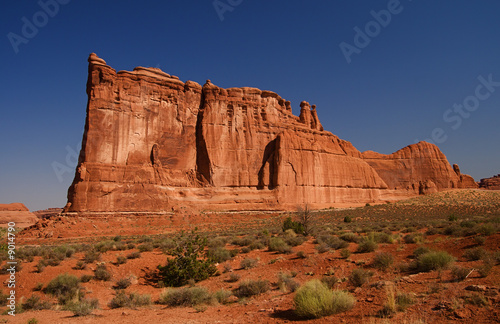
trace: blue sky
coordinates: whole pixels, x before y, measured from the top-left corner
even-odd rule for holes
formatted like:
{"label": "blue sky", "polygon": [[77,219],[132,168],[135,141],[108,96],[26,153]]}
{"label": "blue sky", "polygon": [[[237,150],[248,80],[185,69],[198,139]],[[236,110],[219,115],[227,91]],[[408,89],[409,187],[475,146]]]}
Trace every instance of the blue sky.
{"label": "blue sky", "polygon": [[[221,87],[251,86],[274,91],[292,102],[294,113],[298,114],[300,101],[305,100],[317,105],[318,114],[325,129],[353,143],[360,151],[369,150],[390,153],[419,140],[434,139],[451,163],[458,163],[464,173],[470,174],[477,180],[500,173],[500,126],[500,37],[500,2],[495,0],[473,1],[442,0],[340,1],[257,0],[111,1],[44,0],[38,1],[6,0],[0,14],[1,27],[2,81],[0,91],[0,203],[24,202],[30,210],[64,206],[68,187],[74,176],[74,157],[81,140],[85,121],[87,62],[88,53],[95,52],[117,70],[130,70],[137,66],[157,67],[184,80],[193,80],[202,83],[208,78]],[[341,45],[352,50],[350,55],[344,55]],[[54,170],[54,165],[59,167],[59,175]]]}

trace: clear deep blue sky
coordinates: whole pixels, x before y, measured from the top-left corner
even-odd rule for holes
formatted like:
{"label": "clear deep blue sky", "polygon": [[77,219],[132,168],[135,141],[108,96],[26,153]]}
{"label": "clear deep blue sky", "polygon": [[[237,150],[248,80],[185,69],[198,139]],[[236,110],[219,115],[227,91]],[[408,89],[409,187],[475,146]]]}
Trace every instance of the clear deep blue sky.
{"label": "clear deep blue sky", "polygon": [[[481,83],[478,77],[500,83],[500,2],[496,0],[470,1],[446,0],[436,1],[426,0],[376,1],[220,0],[231,8],[215,10],[213,0],[153,1],[68,1],[50,18],[36,1],[6,0],[3,4],[0,16],[1,25],[0,152],[0,203],[23,202],[31,210],[64,206],[68,187],[74,176],[74,157],[67,149],[76,150],[80,143],[85,122],[87,65],[88,53],[95,52],[117,70],[130,70],[137,66],[157,67],[184,80],[193,80],[202,84],[208,78],[221,87],[250,86],[274,91],[292,102],[294,113],[298,114],[300,101],[305,100],[317,105],[318,114],[325,129],[351,142],[361,151],[369,150],[391,153],[409,144],[432,137],[433,132],[450,163],[458,163],[463,171],[478,180],[500,172],[500,86],[496,84],[476,90]],[[341,42],[354,46],[355,26],[364,31],[367,25],[372,36],[368,45],[358,38],[358,47],[348,63],[340,47]],[[370,11],[380,12],[389,8],[393,11],[390,22],[378,30]],[[53,170],[54,163],[72,170],[58,175]],[[39,24],[37,33],[24,26],[26,22]],[[454,104],[464,104],[472,110],[452,110]]]}

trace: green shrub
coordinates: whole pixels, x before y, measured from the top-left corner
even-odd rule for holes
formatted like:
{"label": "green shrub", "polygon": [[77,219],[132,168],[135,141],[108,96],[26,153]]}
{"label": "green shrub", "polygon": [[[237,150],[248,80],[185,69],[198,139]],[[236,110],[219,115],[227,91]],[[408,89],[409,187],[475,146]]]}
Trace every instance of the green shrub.
{"label": "green shrub", "polygon": [[336,277],[332,275],[328,276],[324,276],[321,278],[321,282],[326,285],[329,289],[333,289],[334,285],[339,282],[339,279]]}
{"label": "green shrub", "polygon": [[121,289],[116,295],[110,302],[108,305],[111,308],[119,308],[126,307],[133,308],[138,307],[147,306],[151,304],[151,299],[150,295],[141,295],[136,293],[132,293],[127,296]]}
{"label": "green shrub", "polygon": [[58,275],[55,279],[51,280],[45,289],[44,292],[52,295],[58,298],[59,304],[65,304],[70,301],[78,297],[81,289],[79,280],[76,276],[65,273]]}
{"label": "green shrub", "polygon": [[140,251],[138,252],[148,252],[153,251],[154,248],[152,244],[150,243],[145,243],[140,245],[136,248]]}
{"label": "green shrub", "polygon": [[210,249],[209,249],[208,253],[208,257],[212,260],[217,263],[222,263],[226,261],[231,259],[233,257],[230,251],[222,247],[218,247]]}
{"label": "green shrub", "polygon": [[302,245],[307,239],[305,237],[301,236],[295,236],[297,237],[292,237],[286,238],[285,242],[290,246],[292,246],[293,247]]}
{"label": "green shrub", "polygon": [[92,249],[92,250],[87,251],[84,256],[84,260],[82,260],[86,263],[92,263],[101,259],[101,253],[98,251]]}
{"label": "green shrub", "polygon": [[336,249],[340,249],[348,247],[348,242],[339,238],[338,237],[333,235],[324,234],[318,236],[317,241],[320,245],[322,244],[326,244],[329,248]]}
{"label": "green shrub", "polygon": [[92,314],[93,310],[97,309],[99,303],[97,299],[82,299],[82,300],[75,302],[71,302],[63,308],[70,311],[76,316],[87,316],[91,314]]}
{"label": "green shrub", "polygon": [[454,258],[451,255],[444,251],[433,251],[420,255],[416,260],[416,271],[427,272],[434,270],[439,270],[444,269],[450,266],[454,262]]}
{"label": "green shrub", "polygon": [[274,251],[282,253],[289,253],[291,252],[291,248],[282,238],[276,237],[272,237],[269,242],[269,246],[268,246],[270,251]]}
{"label": "green shrub", "polygon": [[349,216],[345,216],[343,220],[345,223],[351,223],[352,222],[352,218]]}
{"label": "green shrub", "polygon": [[231,273],[226,281],[229,282],[238,282],[236,281],[240,280],[240,275],[236,273]]}
{"label": "green shrub", "polygon": [[229,301],[229,297],[233,296],[232,292],[227,290],[222,289],[217,291],[213,294],[213,296],[217,301],[220,304],[227,304]]}
{"label": "green shrub", "polygon": [[[168,260],[166,266],[159,266],[159,275],[166,286],[181,286],[187,283],[191,279],[197,282],[208,278],[216,273],[217,269],[214,264],[214,261],[206,257],[206,253],[204,253],[204,249],[207,243],[207,239],[197,235],[194,231],[187,238],[182,232],[180,239],[183,243],[178,245],[172,252],[174,258]],[[201,256],[205,256],[202,260]]]}
{"label": "green shrub", "polygon": [[303,224],[302,224],[299,222],[293,221],[291,217],[287,217],[283,223],[282,229],[284,233],[287,229],[291,229],[297,234],[303,234],[305,229],[304,228]]}
{"label": "green shrub", "polygon": [[375,255],[373,262],[373,266],[378,269],[381,270],[387,270],[394,262],[394,258],[391,253],[383,252]]}
{"label": "green shrub", "polygon": [[489,258],[487,258],[483,260],[483,264],[482,265],[478,267],[478,271],[481,277],[483,277],[483,278],[488,276],[493,268],[494,264],[494,263],[493,259]]}
{"label": "green shrub", "polygon": [[253,268],[257,266],[259,260],[258,259],[248,258],[244,258],[240,263],[240,267],[243,269],[247,270]]}
{"label": "green shrub", "polygon": [[135,251],[130,253],[125,257],[128,259],[137,259],[141,257],[141,253],[139,251]]}
{"label": "green shrub", "polygon": [[249,297],[267,292],[270,288],[270,283],[266,280],[246,280],[240,284],[238,288],[233,291],[234,295],[239,298],[245,297]]}
{"label": "green shrub", "polygon": [[473,293],[465,298],[466,302],[473,305],[478,306],[480,307],[489,305],[489,303],[486,297],[482,295],[475,293]]}
{"label": "green shrub", "polygon": [[121,278],[123,279],[119,279],[115,284],[114,289],[124,289],[128,288],[131,284],[131,279],[129,278]]}
{"label": "green shrub", "polygon": [[50,309],[51,307],[51,303],[47,301],[41,300],[41,299],[38,295],[33,295],[27,299],[22,305],[23,310],[32,310],[36,311],[39,310]]}
{"label": "green shrub", "polygon": [[88,282],[94,278],[94,276],[87,274],[85,274],[81,276],[79,280],[80,280],[81,283],[85,283]]}
{"label": "green shrub", "polygon": [[278,276],[278,280],[277,284],[279,289],[284,292],[293,292],[297,290],[300,285],[297,281],[294,280],[291,274],[283,273],[279,273]]}
{"label": "green shrub", "polygon": [[350,258],[348,257],[352,254],[351,253],[347,248],[345,248],[341,250],[340,253],[341,258],[345,259]]}
{"label": "green shrub", "polygon": [[468,249],[464,252],[463,256],[466,260],[471,261],[476,261],[484,258],[487,257],[488,254],[486,250],[485,250],[481,247],[475,247],[477,248]]}
{"label": "green shrub", "polygon": [[184,288],[170,288],[166,290],[160,295],[158,303],[161,304],[171,306],[194,306],[204,304],[209,304],[213,302],[213,297],[210,293],[207,288],[203,287],[198,287],[194,287]]}
{"label": "green shrub", "polygon": [[418,258],[421,255],[430,252],[430,249],[424,246],[419,246],[414,250],[412,255],[413,255],[414,258]]}
{"label": "green shrub", "polygon": [[332,291],[320,281],[315,279],[306,283],[300,288],[298,290],[294,298],[295,311],[298,316],[308,318],[318,318],[346,311],[353,307],[355,303],[355,298],[349,293],[342,291]]}
{"label": "green shrub", "polygon": [[356,252],[359,253],[366,253],[375,251],[378,247],[377,243],[375,241],[367,239],[365,239],[359,243]]}
{"label": "green shrub", "polygon": [[484,236],[489,236],[497,232],[497,230],[494,225],[490,224],[483,224],[479,227],[478,232]]}
{"label": "green shrub", "polygon": [[424,238],[422,234],[420,233],[410,233],[412,234],[408,234],[403,237],[403,241],[407,244],[411,244],[422,243],[424,242]]}
{"label": "green shrub", "polygon": [[79,270],[84,270],[86,267],[86,263],[84,261],[80,260],[78,261],[77,262],[74,268],[74,269]]}
{"label": "green shrub", "polygon": [[455,281],[461,281],[465,280],[468,275],[470,271],[470,269],[454,266],[453,268],[452,266],[451,273],[452,279]]}
{"label": "green shrub", "polygon": [[360,237],[356,234],[352,232],[348,232],[341,235],[340,234],[340,239],[341,239],[347,242],[358,243],[360,239]]}
{"label": "green shrub", "polygon": [[125,264],[127,262],[127,258],[123,256],[118,256],[116,261],[115,264],[118,265]]}
{"label": "green shrub", "polygon": [[108,281],[110,280],[112,276],[110,272],[107,269],[106,265],[104,264],[99,264],[94,272],[94,278],[97,280]]}
{"label": "green shrub", "polygon": [[373,274],[372,272],[365,270],[361,268],[355,268],[351,273],[349,277],[349,279],[350,283],[356,287],[360,287],[369,281],[369,279]]}
{"label": "green shrub", "polygon": [[322,243],[318,245],[314,248],[320,253],[324,253],[330,251],[330,247],[326,244],[324,243]]}
{"label": "green shrub", "polygon": [[[37,319],[35,318],[30,318],[27,322],[27,324],[37,324],[39,323]],[[16,312],[18,312],[17,309]]]}

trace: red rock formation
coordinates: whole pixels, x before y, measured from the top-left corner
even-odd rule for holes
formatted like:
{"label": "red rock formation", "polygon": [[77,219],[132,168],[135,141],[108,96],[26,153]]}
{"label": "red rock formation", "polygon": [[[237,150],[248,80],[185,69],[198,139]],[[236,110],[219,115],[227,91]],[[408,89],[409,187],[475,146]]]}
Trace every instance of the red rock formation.
{"label": "red rock formation", "polygon": [[479,183],[479,187],[482,188],[490,190],[500,190],[500,174],[494,176],[493,177],[481,179]]}
{"label": "red rock formation", "polygon": [[0,204],[0,227],[7,227],[10,222],[15,222],[15,228],[22,228],[30,226],[34,224],[38,219],[35,215],[31,213],[25,205],[21,203],[13,203],[9,204]]}
{"label": "red rock formation", "polygon": [[436,190],[458,187],[459,178],[436,146],[425,143],[416,144],[388,156],[366,152],[362,154],[349,143],[324,130],[319,120],[315,105],[302,101],[300,117],[292,115],[290,103],[275,93],[247,87],[223,89],[207,81],[203,87],[192,81],[184,82],[157,69],[137,67],[131,72],[114,70],[94,54],[89,57],[88,99],[86,126],[78,165],[73,183],[68,191],[68,202],[64,212],[96,213],[111,212],[165,212],[179,206],[193,206],[208,209],[278,209],[295,208],[297,204],[308,203],[316,207],[329,207],[336,203],[364,203],[396,198]]}

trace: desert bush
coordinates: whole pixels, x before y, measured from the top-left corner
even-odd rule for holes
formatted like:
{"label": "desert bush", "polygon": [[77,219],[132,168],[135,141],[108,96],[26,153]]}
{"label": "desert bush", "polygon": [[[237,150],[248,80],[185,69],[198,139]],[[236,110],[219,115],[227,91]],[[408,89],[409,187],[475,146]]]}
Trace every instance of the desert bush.
{"label": "desert bush", "polygon": [[240,283],[239,287],[234,290],[233,293],[236,297],[240,298],[245,297],[249,297],[267,292],[270,288],[270,283],[266,280],[247,280],[241,283]]}
{"label": "desert bush", "polygon": [[373,274],[372,272],[365,270],[361,268],[355,268],[351,273],[349,277],[349,281],[352,285],[356,287],[360,287],[369,281],[369,279]]}
{"label": "desert bush", "polygon": [[471,261],[476,261],[484,258],[487,257],[488,254],[486,250],[483,249],[485,248],[479,247],[475,247],[477,248],[468,249],[464,252],[463,256],[466,260]]}
{"label": "desert bush", "polygon": [[184,288],[170,288],[165,290],[160,296],[158,302],[160,304],[171,306],[194,306],[204,304],[209,304],[213,302],[213,297],[206,287],[198,287],[194,287]]}
{"label": "desert bush", "polygon": [[8,264],[4,264],[0,269],[0,274],[10,274],[9,270],[10,271],[12,267],[14,268],[16,273],[20,273],[18,272],[21,271],[22,267],[21,261],[17,261],[17,264],[13,265]]}
{"label": "desert bush", "polygon": [[486,237],[482,236],[475,236],[474,238],[474,242],[478,245],[484,245],[484,244],[486,241]]}
{"label": "desert bush", "polygon": [[251,250],[257,250],[264,249],[266,246],[264,242],[260,240],[258,240],[253,242],[247,247]]}
{"label": "desert bush", "polygon": [[327,234],[323,234],[318,236],[317,241],[320,245],[324,244],[333,249],[340,249],[345,248],[348,246],[348,242],[337,237],[337,236]]}
{"label": "desert bush", "polygon": [[151,299],[150,295],[141,295],[136,293],[132,293],[128,295],[121,290],[116,295],[110,302],[108,305],[111,308],[119,308],[126,307],[133,308],[138,307],[147,306],[151,304]]}
{"label": "desert bush", "polygon": [[98,264],[94,272],[94,279],[97,280],[108,281],[110,280],[112,276],[110,272],[108,270],[105,264]]}
{"label": "desert bush", "polygon": [[224,289],[223,289],[216,291],[213,295],[213,296],[218,303],[221,304],[227,304],[229,300],[229,296],[230,297],[233,295],[232,292]]}
{"label": "desert bush", "polygon": [[115,262],[116,266],[117,265],[125,264],[127,262],[127,258],[126,257],[119,255],[121,256],[118,256],[116,261]]}
{"label": "desert bush", "polygon": [[350,258],[348,257],[352,254],[351,253],[347,248],[345,248],[341,250],[340,253],[341,258],[345,259]]}
{"label": "desert bush", "polygon": [[226,281],[229,282],[238,282],[236,281],[240,280],[241,276],[239,274],[235,273],[231,273]]}
{"label": "desert bush", "polygon": [[290,253],[291,251],[291,246],[288,245],[282,238],[276,237],[274,237],[270,238],[268,249],[269,247],[269,251],[273,251],[283,253]]}
{"label": "desert bush", "polygon": [[348,232],[340,235],[340,239],[341,239],[347,242],[358,243],[360,239],[360,237],[356,234],[352,232]]}
{"label": "desert bush", "polygon": [[75,266],[74,269],[77,270],[84,270],[86,267],[86,263],[84,261],[80,260],[78,261],[77,261]]}
{"label": "desert bush", "polygon": [[336,276],[332,275],[328,275],[330,276],[323,276],[320,280],[322,283],[326,285],[329,289],[333,289],[334,285],[339,282],[339,280]]}
{"label": "desert bush", "polygon": [[493,268],[494,264],[494,262],[492,258],[486,258],[483,260],[483,264],[478,267],[478,271],[481,277],[483,277],[483,278],[488,276]]}
{"label": "desert bush", "polygon": [[422,243],[424,242],[424,238],[422,234],[420,233],[411,233],[409,234],[408,234],[403,237],[403,241],[407,244],[413,244]]}
{"label": "desert bush", "polygon": [[233,257],[232,252],[222,247],[215,247],[217,248],[213,248],[209,249],[208,253],[208,257],[212,260],[217,263],[222,263],[226,261],[231,259]]}
{"label": "desert bush", "polygon": [[450,266],[454,262],[454,258],[451,255],[444,251],[433,251],[420,255],[416,260],[416,271],[428,272],[434,270],[439,270],[444,269]]}
{"label": "desert bush", "polygon": [[318,245],[314,248],[320,253],[324,253],[330,251],[330,247],[326,244],[324,243],[322,243]]}
{"label": "desert bush", "polygon": [[36,266],[37,272],[38,273],[42,273],[46,267],[47,265],[46,260],[42,259],[40,260],[39,261]]}
{"label": "desert bush", "polygon": [[136,248],[140,251],[138,252],[149,252],[154,250],[152,249],[154,249],[152,244],[150,243],[145,243],[140,245]]}
{"label": "desert bush", "polygon": [[122,278],[117,281],[116,282],[114,287],[112,288],[117,289],[124,289],[128,288],[131,284],[131,279],[129,278]]}
{"label": "desert bush", "polygon": [[301,236],[298,236],[294,237],[289,237],[285,239],[285,241],[288,245],[293,247],[302,245],[307,239],[305,237]]}
{"label": "desert bush", "polygon": [[294,280],[291,274],[283,273],[279,273],[278,275],[278,279],[277,284],[279,289],[284,292],[293,292],[297,290],[300,285],[297,281]]}
{"label": "desert bush", "polygon": [[243,269],[247,270],[253,268],[257,266],[259,260],[258,259],[248,258],[244,258],[240,263],[240,267]]}
{"label": "desert bush", "polygon": [[310,318],[318,318],[346,311],[352,308],[355,303],[355,298],[349,293],[342,291],[332,291],[320,281],[315,279],[306,283],[300,288],[298,290],[294,298],[295,310],[296,314],[301,317]]}
{"label": "desert bush", "polygon": [[[209,258],[208,259],[204,249],[207,243],[207,239],[200,236],[193,231],[190,235],[186,236],[182,232],[180,239],[184,242],[178,246],[172,251],[173,259],[168,259],[166,266],[159,266],[159,275],[166,286],[181,286],[191,279],[197,282],[208,278],[216,273],[217,269],[214,264],[214,261]],[[205,258],[201,258],[203,255]]]}
{"label": "desert bush", "polygon": [[42,291],[43,287],[44,284],[40,282],[38,282],[33,289],[35,291]]}
{"label": "desert bush", "polygon": [[411,295],[404,293],[395,293],[394,287],[390,287],[386,289],[387,299],[382,309],[379,313],[379,316],[384,317],[390,317],[397,312],[405,311],[407,307],[411,305],[415,302]]}
{"label": "desert bush", "polygon": [[470,269],[465,268],[457,266],[453,266],[451,270],[451,275],[453,280],[456,281],[461,281],[465,280],[470,271]]}
{"label": "desert bush", "polygon": [[345,216],[343,220],[345,223],[351,223],[352,222],[352,218],[349,216]]}
{"label": "desert bush", "polygon": [[32,310],[36,311],[39,310],[50,309],[52,304],[48,301],[46,301],[41,299],[40,296],[34,295],[33,295],[27,299],[23,304],[22,302],[22,308],[25,310]]}
{"label": "desert bush", "polygon": [[292,230],[297,234],[303,234],[305,229],[304,230],[304,226],[299,222],[293,221],[291,217],[289,217],[284,220],[282,228],[283,232],[287,232],[286,231],[291,229]]}
{"label": "desert bush", "polygon": [[128,259],[137,259],[141,257],[141,253],[139,251],[135,251],[130,253],[125,257]]}
{"label": "desert bush", "polygon": [[481,224],[478,229],[478,233],[482,234],[484,236],[489,236],[497,232],[497,228],[494,225],[490,224]]}
{"label": "desert bush", "polygon": [[79,280],[80,280],[81,283],[85,283],[88,282],[94,278],[93,275],[85,274],[81,276]]}
{"label": "desert bush", "polygon": [[383,252],[375,255],[372,265],[376,268],[380,270],[387,270],[394,262],[394,258],[391,253]]}
{"label": "desert bush", "polygon": [[241,238],[237,237],[232,240],[232,244],[240,246],[248,246],[254,242],[255,241],[255,237],[253,236],[246,236]]}
{"label": "desert bush", "polygon": [[86,263],[92,263],[101,259],[101,254],[100,252],[93,249],[87,251],[84,256],[84,260],[82,260]]}
{"label": "desert bush", "polygon": [[377,243],[374,241],[369,239],[365,239],[359,243],[356,252],[359,253],[364,253],[371,252],[375,251],[378,247]]}
{"label": "desert bush", "polygon": [[78,297],[81,289],[79,280],[76,276],[66,273],[57,276],[56,278],[52,279],[44,290],[44,292],[52,295],[58,298],[59,304],[65,304],[70,301]]}
{"label": "desert bush", "polygon": [[413,258],[417,258],[421,255],[427,253],[431,251],[430,249],[424,246],[419,246],[414,250],[412,254]]}
{"label": "desert bush", "polygon": [[76,302],[70,302],[63,308],[70,311],[76,316],[87,316],[91,314],[92,314],[93,310],[97,309],[99,304],[98,300],[96,299],[86,299],[86,298]]}
{"label": "desert bush", "polygon": [[476,293],[473,293],[465,298],[465,301],[469,304],[470,304],[481,307],[489,305],[488,299],[484,296]]}
{"label": "desert bush", "polygon": [[220,247],[225,247],[226,243],[227,243],[227,239],[223,237],[213,237],[215,238],[211,238],[207,243],[207,246],[212,249]]}

